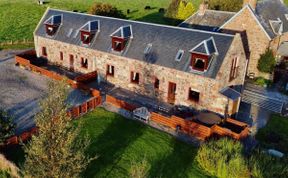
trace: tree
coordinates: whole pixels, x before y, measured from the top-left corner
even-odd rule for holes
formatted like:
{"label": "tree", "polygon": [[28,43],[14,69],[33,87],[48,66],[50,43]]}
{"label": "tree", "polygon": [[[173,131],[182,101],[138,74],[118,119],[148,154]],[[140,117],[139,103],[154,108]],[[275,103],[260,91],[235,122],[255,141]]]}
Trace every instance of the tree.
{"label": "tree", "polygon": [[274,57],[273,53],[271,49],[267,49],[265,53],[261,55],[259,60],[258,63],[257,67],[259,71],[266,73],[272,73],[276,64],[276,61]]}
{"label": "tree", "polygon": [[18,167],[17,167],[12,163],[5,158],[1,153],[0,155],[0,177],[3,178],[20,178],[19,171]]}
{"label": "tree", "polygon": [[14,134],[16,126],[13,122],[13,118],[10,116],[9,115],[5,110],[0,108],[0,144],[2,143],[8,138]]}
{"label": "tree", "polygon": [[178,6],[176,18],[180,20],[184,20],[185,18],[185,8],[186,6],[185,2],[181,0]]}
{"label": "tree", "polygon": [[105,3],[99,3],[97,2],[93,4],[88,11],[88,13],[95,15],[107,16],[112,17],[121,18],[125,19],[126,17],[122,12],[122,11],[117,9],[117,8],[112,6],[112,5]]}
{"label": "tree", "polygon": [[213,10],[217,10],[228,11],[237,12],[241,9],[243,4],[243,0],[209,0],[208,2],[209,8]]}
{"label": "tree", "polygon": [[86,158],[84,153],[89,144],[88,139],[79,139],[79,126],[77,127],[71,122],[71,118],[67,114],[67,106],[65,102],[68,94],[68,88],[65,81],[55,82],[56,81],[49,83],[48,96],[40,102],[41,111],[35,117],[36,124],[39,129],[38,135],[32,137],[32,140],[25,146],[24,150],[26,154],[26,159],[24,165],[24,173],[29,177],[63,178],[78,177],[79,175],[86,167],[92,159]]}
{"label": "tree", "polygon": [[249,177],[249,172],[247,164],[245,158],[242,153],[243,151],[243,147],[241,143],[228,138],[223,138],[219,140],[211,140],[201,146],[196,156],[196,159],[200,167],[212,176],[220,178],[228,178],[226,177],[240,178]]}
{"label": "tree", "polygon": [[191,16],[195,11],[195,8],[192,2],[188,2],[185,8],[184,19],[184,20]]}
{"label": "tree", "polygon": [[172,19],[176,18],[177,13],[178,11],[178,7],[181,1],[182,0],[172,0],[170,3],[166,13],[165,16]]}

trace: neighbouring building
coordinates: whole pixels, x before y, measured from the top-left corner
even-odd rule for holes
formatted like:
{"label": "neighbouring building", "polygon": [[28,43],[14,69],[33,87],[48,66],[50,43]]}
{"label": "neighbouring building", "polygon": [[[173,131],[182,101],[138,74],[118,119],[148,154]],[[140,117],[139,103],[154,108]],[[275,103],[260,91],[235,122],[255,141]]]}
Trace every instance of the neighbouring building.
{"label": "neighbouring building", "polygon": [[[265,74],[258,71],[257,67],[260,56],[262,54],[269,48],[273,50],[274,54],[276,54],[280,46],[288,40],[288,7],[280,0],[264,0],[260,1],[254,0],[243,0],[243,7],[238,13],[209,10],[207,5],[202,3],[200,6],[199,11],[194,14],[181,24],[180,25],[181,27],[185,27],[225,33],[240,33],[242,38],[247,57],[249,60],[247,75],[252,76],[262,76],[267,78],[272,77],[268,74]],[[284,49],[288,45],[284,45],[278,53],[281,58]]]}
{"label": "neighbouring building", "polygon": [[97,71],[98,75],[97,79],[99,83],[104,82],[112,83],[116,86],[151,97],[156,97],[162,101],[177,105],[191,106],[197,109],[209,110],[222,114],[227,113],[231,115],[238,111],[241,90],[245,77],[247,62],[241,36],[237,34],[225,34],[178,27],[167,26],[106,17],[85,14],[53,9],[48,8],[38,25],[34,33],[35,49],[38,57],[46,57],[49,62],[57,64],[70,70],[85,73]]}

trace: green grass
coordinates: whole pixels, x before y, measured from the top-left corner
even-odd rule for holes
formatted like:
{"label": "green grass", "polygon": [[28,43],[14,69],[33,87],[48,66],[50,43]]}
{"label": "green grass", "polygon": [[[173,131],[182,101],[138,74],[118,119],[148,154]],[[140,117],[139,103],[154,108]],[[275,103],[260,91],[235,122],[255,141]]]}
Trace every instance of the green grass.
{"label": "green grass", "polygon": [[[164,20],[163,14],[157,12],[159,8],[167,8],[169,4],[170,0],[106,0],[51,0],[46,4],[42,6],[38,5],[36,0],[0,0],[0,42],[12,40],[33,39],[33,32],[38,23],[46,9],[48,7],[63,9],[68,10],[77,10],[81,12],[86,12],[89,8],[93,2],[104,2],[109,3],[115,6],[126,14],[127,9],[130,9],[131,14],[127,15],[129,19],[156,23],[167,24],[168,22]],[[194,3],[196,8],[198,7],[200,0],[189,0]],[[147,5],[151,6],[152,10],[144,10],[144,7]]]}
{"label": "green grass", "polygon": [[114,113],[105,111],[104,109],[97,109],[78,120],[83,126],[82,134],[87,133],[92,142],[87,155],[94,156],[98,154],[99,158],[90,164],[83,177],[127,177],[129,168],[133,160],[140,161],[145,157],[151,167],[149,171],[149,177],[206,177],[197,167],[194,162],[194,158],[198,149],[176,140],[172,137],[166,134],[146,126],[136,121],[130,121]]}
{"label": "green grass", "polygon": [[[115,178],[128,177],[131,164],[131,162],[143,161],[143,157],[148,163],[150,168],[148,172],[149,177],[175,178],[179,177],[180,178],[191,177],[196,178],[207,177],[204,172],[200,170],[194,158],[197,153],[197,148],[194,147],[183,142],[178,141],[172,136],[149,127],[137,121],[128,120],[117,114],[105,110],[101,108],[98,108],[76,121],[76,124],[81,125],[81,133],[80,137],[89,135],[91,142],[86,154],[91,157],[99,156],[97,160],[92,161],[85,172],[83,173],[83,177],[108,177]],[[19,165],[24,164],[24,155],[23,150],[18,147],[10,150],[9,153],[8,159]]]}
{"label": "green grass", "polygon": [[269,148],[276,149],[287,154],[288,152],[288,146],[287,148],[288,142],[288,118],[283,117],[278,115],[272,115],[272,116],[265,127],[260,129],[259,130],[256,136],[256,137],[264,147]]}

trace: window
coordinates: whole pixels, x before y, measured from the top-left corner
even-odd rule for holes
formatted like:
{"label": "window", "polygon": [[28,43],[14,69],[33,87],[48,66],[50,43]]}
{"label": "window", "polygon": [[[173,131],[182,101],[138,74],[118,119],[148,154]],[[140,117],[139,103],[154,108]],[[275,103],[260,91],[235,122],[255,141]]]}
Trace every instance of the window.
{"label": "window", "polygon": [[203,70],[204,72],[205,64],[205,60],[198,58],[197,57],[194,65],[194,66],[196,69]]}
{"label": "window", "polygon": [[114,66],[110,65],[107,65],[107,69],[106,74],[108,76],[112,76],[113,78],[114,74]]}
{"label": "window", "polygon": [[135,72],[131,72],[131,83],[138,84],[139,84],[140,80],[140,77],[139,73]]}
{"label": "window", "polygon": [[86,68],[87,70],[88,66],[88,61],[85,57],[85,60],[82,56],[81,61],[81,66],[82,68]]}
{"label": "window", "polygon": [[47,57],[47,51],[46,47],[42,47],[42,55],[46,57]]}
{"label": "window", "polygon": [[230,81],[234,80],[236,77],[237,79],[239,67],[238,64],[239,66],[238,61],[239,61],[238,57],[234,57],[236,58],[233,58],[231,66],[230,77]]}
{"label": "window", "polygon": [[200,93],[196,91],[192,90],[194,89],[189,88],[189,91],[188,100],[196,102],[199,102],[200,97]]}
{"label": "window", "polygon": [[114,50],[117,51],[121,51],[122,49],[122,43],[118,41],[114,41]]}
{"label": "window", "polygon": [[157,78],[155,78],[154,85],[154,89],[159,90],[160,80]]}
{"label": "window", "polygon": [[60,52],[60,60],[63,61],[64,55],[63,57],[63,52]]}
{"label": "window", "polygon": [[144,54],[149,54],[152,48],[152,44],[150,43],[148,44],[147,45],[144,51]]}
{"label": "window", "polygon": [[179,62],[180,61],[181,61],[182,56],[183,58],[184,52],[183,50],[179,50],[176,55],[175,60]]}

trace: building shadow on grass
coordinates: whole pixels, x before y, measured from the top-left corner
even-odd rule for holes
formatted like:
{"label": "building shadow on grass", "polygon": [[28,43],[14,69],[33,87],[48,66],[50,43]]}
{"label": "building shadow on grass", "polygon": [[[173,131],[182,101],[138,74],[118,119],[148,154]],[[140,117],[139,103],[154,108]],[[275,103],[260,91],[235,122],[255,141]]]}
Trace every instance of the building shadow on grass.
{"label": "building shadow on grass", "polygon": [[[144,133],[145,127],[143,124],[137,123],[134,121],[130,121],[123,118],[118,118],[113,120],[110,124],[104,131],[101,135],[96,138],[92,142],[88,149],[88,153],[90,157],[97,156],[99,158],[91,162],[84,173],[84,177],[109,177],[113,170],[117,169],[121,171],[122,168],[117,168],[118,164],[122,157],[123,152],[139,137]],[[123,174],[127,174],[125,170],[123,170]],[[115,117],[119,117],[116,114]]]}
{"label": "building shadow on grass", "polygon": [[[196,165],[194,167],[195,161],[195,157],[197,153],[197,148],[191,148],[193,147],[186,145],[185,147],[184,143],[175,140],[171,143],[174,145],[173,149],[171,153],[157,160],[153,163],[152,162],[148,177],[156,177],[167,178],[174,177],[174,178],[178,177],[181,178],[194,176],[192,177],[205,177],[201,172]],[[191,173],[192,171],[195,175],[190,175]]]}

